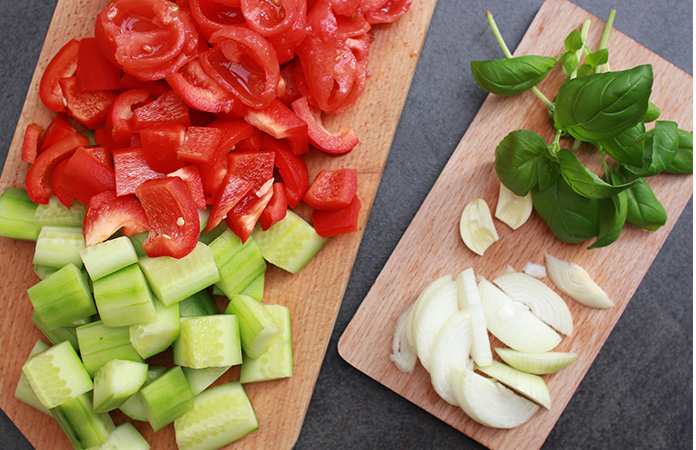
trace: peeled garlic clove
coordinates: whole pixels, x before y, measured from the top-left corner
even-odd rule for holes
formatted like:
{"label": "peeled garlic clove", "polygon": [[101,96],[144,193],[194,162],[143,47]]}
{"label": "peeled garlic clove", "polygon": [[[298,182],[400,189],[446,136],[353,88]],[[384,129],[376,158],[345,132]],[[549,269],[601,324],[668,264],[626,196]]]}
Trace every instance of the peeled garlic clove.
{"label": "peeled garlic clove", "polygon": [[528,421],[539,410],[539,405],[517,394],[503,385],[465,368],[460,368],[453,371],[450,375],[450,384],[459,405],[469,417],[483,425],[494,428],[514,428]]}
{"label": "peeled garlic clove", "polygon": [[529,353],[521,352],[511,349],[496,347],[495,350],[504,362],[515,368],[524,372],[541,375],[554,373],[568,366],[578,358],[578,353],[560,352],[551,352]]}
{"label": "peeled garlic clove", "polygon": [[487,365],[491,363],[492,357],[485,316],[481,302],[473,269],[469,268],[461,272],[456,279],[459,309],[465,311],[469,311],[472,328],[472,333],[471,356],[476,364],[481,365]]}
{"label": "peeled garlic clove", "polygon": [[509,226],[514,230],[518,228],[528,220],[531,214],[533,207],[531,192],[523,197],[518,196],[511,191],[501,183],[500,186],[498,200],[496,207],[495,216],[497,218]]}
{"label": "peeled garlic clove", "polygon": [[473,364],[469,358],[469,351],[472,341],[471,317],[467,311],[459,311],[450,317],[443,325],[439,331],[431,350],[430,367],[431,382],[435,390],[442,399],[453,405],[458,405],[449,383],[449,375],[453,369],[460,367],[466,367],[473,370]]}
{"label": "peeled garlic clove", "polygon": [[396,322],[392,346],[392,354],[390,354],[390,359],[399,370],[408,373],[412,372],[415,366],[417,359],[417,355],[415,351],[410,345],[408,341],[408,330],[410,326],[411,312],[413,305],[412,303],[399,317]]}
{"label": "peeled garlic clove", "polygon": [[534,315],[564,335],[571,336],[573,331],[573,321],[571,313],[564,300],[543,282],[524,273],[519,272],[504,274],[493,280],[495,284],[514,300],[528,306]]}
{"label": "peeled garlic clove", "polygon": [[499,239],[498,235],[493,222],[488,205],[483,199],[479,198],[470,202],[463,210],[460,220],[460,232],[462,239],[468,248],[477,254],[482,256],[487,248]]}
{"label": "peeled garlic clove", "polygon": [[576,301],[588,307],[605,309],[613,306],[613,302],[609,299],[607,295],[591,278],[585,269],[573,263],[568,263],[547,254],[546,257],[546,266],[549,276],[555,285],[563,292]]}
{"label": "peeled garlic clove", "polygon": [[546,384],[542,378],[538,375],[527,373],[516,369],[507,365],[494,360],[491,365],[483,367],[476,367],[479,371],[495,379],[513,390],[547,409],[550,409],[551,403],[550,393]]}

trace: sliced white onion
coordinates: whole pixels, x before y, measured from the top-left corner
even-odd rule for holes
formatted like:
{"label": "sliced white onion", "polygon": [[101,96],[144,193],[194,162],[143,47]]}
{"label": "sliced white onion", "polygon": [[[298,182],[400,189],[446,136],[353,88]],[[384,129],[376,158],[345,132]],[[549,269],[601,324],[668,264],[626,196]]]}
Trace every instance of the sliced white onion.
{"label": "sliced white onion", "polygon": [[454,369],[450,376],[450,384],[459,405],[469,417],[485,426],[496,428],[514,428],[528,421],[539,410],[539,405],[519,395],[502,385],[465,368]]}
{"label": "sliced white onion", "polygon": [[559,334],[539,319],[526,307],[520,303],[514,301],[507,295],[489,281],[483,279],[478,284],[479,292],[486,319],[486,325],[490,332],[506,345],[519,351],[534,352],[544,352],[552,349],[560,342],[561,338]]}
{"label": "sliced white onion", "polygon": [[417,332],[416,328],[418,324],[413,319],[422,307],[425,299],[428,297],[443,284],[450,281],[451,277],[447,276],[443,276],[432,282],[422,290],[413,304],[409,316],[410,316],[408,322],[410,325],[407,334],[408,342],[412,349],[417,350],[415,338]]}
{"label": "sliced white onion", "polygon": [[511,366],[524,372],[541,375],[554,373],[568,366],[578,358],[578,353],[559,352],[525,353],[511,349],[495,347],[495,350],[502,360]]}
{"label": "sliced white onion", "polygon": [[547,275],[545,266],[536,263],[528,262],[523,268],[523,272],[535,278],[540,279],[544,278]]}
{"label": "sliced white onion", "polygon": [[411,373],[415,366],[417,359],[417,355],[415,351],[409,344],[407,334],[410,327],[410,312],[413,307],[412,303],[399,317],[396,322],[392,346],[392,354],[390,354],[390,359],[400,371]]}
{"label": "sliced white onion", "polygon": [[524,273],[519,272],[504,274],[492,281],[515,301],[527,305],[537,317],[564,335],[571,336],[573,331],[573,321],[571,313],[564,300],[543,282]]}
{"label": "sliced white onion", "polygon": [[492,355],[488,333],[486,326],[486,320],[479,294],[473,269],[469,268],[461,272],[456,279],[459,309],[465,311],[469,311],[472,329],[472,335],[471,356],[476,364],[481,365],[487,365],[491,363],[492,359]]}
{"label": "sliced white onion", "polygon": [[566,262],[547,254],[546,257],[546,265],[549,276],[555,285],[563,292],[578,302],[589,307],[604,309],[613,306],[613,302],[609,298],[605,292],[599,287],[584,269],[576,264]]}
{"label": "sliced white onion", "polygon": [[438,334],[431,351],[430,366],[431,382],[436,392],[447,402],[453,405],[458,405],[449,383],[449,375],[454,368],[461,367],[466,367],[472,370],[473,364],[468,356],[472,341],[471,317],[467,311],[459,311],[450,317],[444,324]]}
{"label": "sliced white onion", "polygon": [[495,379],[506,386],[547,409],[550,409],[551,403],[550,394],[547,386],[543,379],[538,375],[524,372],[494,360],[491,365],[484,367],[477,367],[478,370]]}
{"label": "sliced white onion", "polygon": [[417,300],[412,319],[413,338],[415,342],[414,348],[422,365],[426,370],[430,371],[430,359],[432,348],[438,333],[446,321],[458,311],[456,283],[452,280],[451,276],[446,276],[435,281],[436,285],[429,290],[428,294]]}

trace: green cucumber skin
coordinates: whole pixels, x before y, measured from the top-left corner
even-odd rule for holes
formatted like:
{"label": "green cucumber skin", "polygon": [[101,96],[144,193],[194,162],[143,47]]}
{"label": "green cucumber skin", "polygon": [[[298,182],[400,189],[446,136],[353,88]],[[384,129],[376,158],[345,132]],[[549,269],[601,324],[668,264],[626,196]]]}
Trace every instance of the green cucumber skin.
{"label": "green cucumber skin", "polygon": [[266,262],[258,245],[251,236],[244,244],[229,228],[209,245],[220,274],[220,279],[216,286],[229,298],[242,291],[252,281],[266,271]]}
{"label": "green cucumber skin", "polygon": [[155,432],[172,422],[194,408],[194,397],[181,367],[175,366],[160,377],[141,389],[139,393],[145,410],[148,421]]}
{"label": "green cucumber skin", "polygon": [[149,444],[145,439],[130,422],[124,422],[115,428],[108,437],[105,442],[95,447],[92,447],[87,450],[117,450],[121,449],[128,450],[148,450],[151,448]]}
{"label": "green cucumber skin", "polygon": [[133,264],[94,281],[93,286],[95,302],[101,319],[104,325],[111,327],[122,327],[146,323],[151,323],[157,320],[153,296],[148,283],[138,264]]}
{"label": "green cucumber skin", "polygon": [[51,410],[51,414],[58,422],[68,439],[73,445],[74,449],[85,449],[101,445],[106,441],[115,428],[112,418],[107,414],[98,414],[94,412],[90,394],[86,393],[64,403]]}
{"label": "green cucumber skin", "polygon": [[179,304],[179,314],[181,318],[218,314],[219,312],[215,303],[209,291],[207,290],[203,290],[183,300]]}
{"label": "green cucumber skin", "polygon": [[76,329],[79,348],[84,365],[90,375],[94,375],[99,369],[113,359],[121,359],[139,362],[143,362],[143,360],[130,342],[130,336],[129,327],[118,327],[114,328],[105,326],[102,321],[96,321],[89,324],[81,326]]}
{"label": "green cucumber skin", "polygon": [[[143,407],[142,397],[138,392],[126,400],[119,408],[125,415],[134,420],[145,422],[147,422],[147,417],[144,405]],[[165,374],[169,370],[167,367],[161,366],[149,365],[147,372],[146,380],[141,389],[148,385]]]}
{"label": "green cucumber skin", "polygon": [[33,221],[35,212],[38,205],[32,202],[25,190],[11,187],[5,190],[0,196],[0,236],[16,239],[32,241],[36,241],[40,230],[35,226]]}
{"label": "green cucumber skin", "polygon": [[240,294],[238,294],[231,298],[225,313],[234,315],[238,317],[241,340],[243,349],[245,354],[252,358],[257,358],[266,351],[275,339],[280,335],[280,331],[263,304],[248,296]]}
{"label": "green cucumber skin", "polygon": [[240,377],[240,382],[244,384],[255,382],[259,382],[291,377],[293,374],[293,356],[292,337],[291,318],[289,308],[281,305],[266,305],[267,310],[280,330],[280,335],[261,356],[255,359],[245,355],[241,366]]}
{"label": "green cucumber skin", "polygon": [[138,256],[129,237],[122,236],[114,239],[111,239],[92,246],[86,247],[79,252],[84,266],[93,282],[101,278],[138,262]]}

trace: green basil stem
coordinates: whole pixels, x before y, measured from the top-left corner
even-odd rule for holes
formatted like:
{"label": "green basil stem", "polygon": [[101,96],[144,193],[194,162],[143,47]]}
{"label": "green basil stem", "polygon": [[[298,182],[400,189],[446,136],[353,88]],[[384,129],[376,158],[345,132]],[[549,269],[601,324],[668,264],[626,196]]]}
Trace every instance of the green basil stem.
{"label": "green basil stem", "polygon": [[[611,9],[600,41],[599,50],[607,48],[609,38],[613,25],[616,13],[616,9]],[[605,72],[610,70],[608,61],[606,64],[597,69],[601,72]]]}
{"label": "green basil stem", "polygon": [[560,146],[560,138],[562,134],[562,130],[556,129],[554,139],[552,143],[548,148],[549,148],[549,153],[555,158],[557,154],[561,147]]}
{"label": "green basil stem", "polygon": [[[493,31],[494,35],[506,58],[511,58],[512,55],[503,38],[492,15],[489,11],[485,12],[490,27]],[[553,103],[535,86],[530,89],[541,101],[545,103],[548,108],[553,108]]]}
{"label": "green basil stem", "polygon": [[[586,19],[583,23],[580,30],[580,34],[582,39],[583,45],[580,49],[575,52],[578,58],[578,62],[581,58],[583,53],[587,47],[586,42],[589,32],[589,28],[591,23],[590,19]],[[570,78],[572,79],[577,77],[577,68],[571,73]]]}

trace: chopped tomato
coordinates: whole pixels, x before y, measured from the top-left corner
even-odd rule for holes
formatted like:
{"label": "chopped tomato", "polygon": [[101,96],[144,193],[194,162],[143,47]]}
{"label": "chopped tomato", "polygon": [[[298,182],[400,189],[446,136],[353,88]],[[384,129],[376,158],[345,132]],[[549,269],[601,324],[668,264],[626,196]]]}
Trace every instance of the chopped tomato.
{"label": "chopped tomato", "polygon": [[104,57],[100,50],[95,38],[83,38],[80,42],[77,60],[76,73],[76,83],[78,92],[108,90],[119,90],[122,71],[116,66]]}
{"label": "chopped tomato", "polygon": [[239,2],[235,5],[228,5],[222,2],[211,0],[190,0],[191,15],[196,23],[201,34],[207,39],[216,31],[228,25],[242,25],[245,21]]}
{"label": "chopped tomato", "polygon": [[309,206],[319,210],[334,210],[346,207],[350,204],[357,192],[357,171],[354,169],[347,169],[330,170],[324,169],[320,171],[308,189],[303,199]]}
{"label": "chopped tomato", "polygon": [[289,29],[284,32],[266,37],[275,50],[280,65],[290,62],[295,56],[297,47],[300,45],[307,35],[307,5],[305,1],[301,1],[298,14],[295,14],[295,19],[292,23]]}
{"label": "chopped tomato", "polygon": [[351,151],[359,142],[358,137],[352,127],[343,127],[335,134],[330,133],[324,126],[321,117],[321,111],[309,105],[306,97],[301,97],[291,104],[292,109],[308,126],[308,138],[310,143],[316,148],[328,154],[335,155],[342,155]]}
{"label": "chopped tomato", "polygon": [[58,179],[61,191],[70,193],[70,197],[75,198],[84,204],[88,204],[91,197],[105,191],[113,191],[115,188],[114,170],[99,159],[96,152],[91,152],[83,147],[78,147],[68,159],[68,164],[64,167],[62,175]]}
{"label": "chopped tomato", "polygon": [[285,142],[276,139],[266,134],[262,139],[261,146],[263,150],[273,152],[275,156],[274,163],[285,185],[288,206],[294,208],[302,199],[308,187],[309,181],[308,171],[306,163],[302,156],[294,154],[289,148]]}
{"label": "chopped tomato", "polygon": [[166,173],[172,172],[185,166],[186,162],[178,158],[178,153],[180,149],[184,144],[186,129],[184,125],[174,122],[163,122],[144,129],[140,131],[141,144],[143,149],[144,155],[149,166],[157,172]]}
{"label": "chopped tomato", "polygon": [[393,22],[404,14],[409,10],[412,0],[362,0],[361,7],[366,19],[370,24],[387,23]]}
{"label": "chopped tomato", "polygon": [[277,139],[286,139],[290,148],[294,154],[299,155],[308,152],[308,124],[278,99],[274,99],[269,106],[263,109],[250,109],[245,120],[254,126]]}
{"label": "chopped tomato", "polygon": [[147,180],[163,178],[167,175],[154,170],[148,165],[143,148],[127,148],[114,151],[113,156],[115,174],[116,192],[118,196],[121,196],[134,193],[138,186]]}
{"label": "chopped tomato", "polygon": [[288,63],[281,69],[280,78],[277,91],[277,99],[287,106],[290,106],[292,102],[301,97],[301,95],[298,89],[294,76],[294,63]]}
{"label": "chopped tomato", "polygon": [[290,31],[292,27],[298,19],[301,13],[301,4],[306,3],[293,0],[241,0],[241,10],[248,26],[253,30],[266,37],[279,35]]}
{"label": "chopped tomato", "polygon": [[280,221],[286,216],[288,207],[286,194],[285,193],[285,185],[281,182],[275,182],[273,185],[273,193],[269,202],[259,217],[258,221],[263,230],[267,230],[274,224]]}
{"label": "chopped tomato", "polygon": [[314,210],[312,214],[312,221],[316,232],[322,237],[326,238],[342,234],[358,231],[358,221],[361,204],[356,194],[349,206],[340,209],[324,211],[318,210]]}
{"label": "chopped tomato", "polygon": [[138,199],[133,195],[119,196],[113,191],[105,191],[92,197],[88,202],[83,223],[83,231],[85,238],[85,244],[89,246],[97,244],[106,240],[118,230],[122,228],[125,235],[130,236],[137,233],[147,231],[149,227],[148,218]]}
{"label": "chopped tomato", "polygon": [[41,126],[35,123],[30,123],[27,127],[24,134],[21,155],[22,162],[33,163],[35,160],[39,152],[39,141],[44,130]]}
{"label": "chopped tomato", "polygon": [[44,71],[39,84],[39,96],[43,104],[50,110],[56,112],[66,112],[64,98],[61,87],[59,83],[60,79],[73,76],[76,70],[79,47],[79,41],[74,38],[65,44],[56,54],[51,60]]}
{"label": "chopped tomato", "polygon": [[110,109],[116,97],[116,92],[103,90],[97,91],[77,92],[76,77],[74,77],[60,78],[59,83],[62,90],[66,108],[69,115],[76,119],[90,129],[94,129],[101,125],[105,120]]}
{"label": "chopped tomato", "polygon": [[176,122],[188,127],[191,124],[188,106],[175,91],[170,90],[151,102],[137,108],[133,112],[133,121],[134,129],[138,131],[151,126],[164,122]]}

